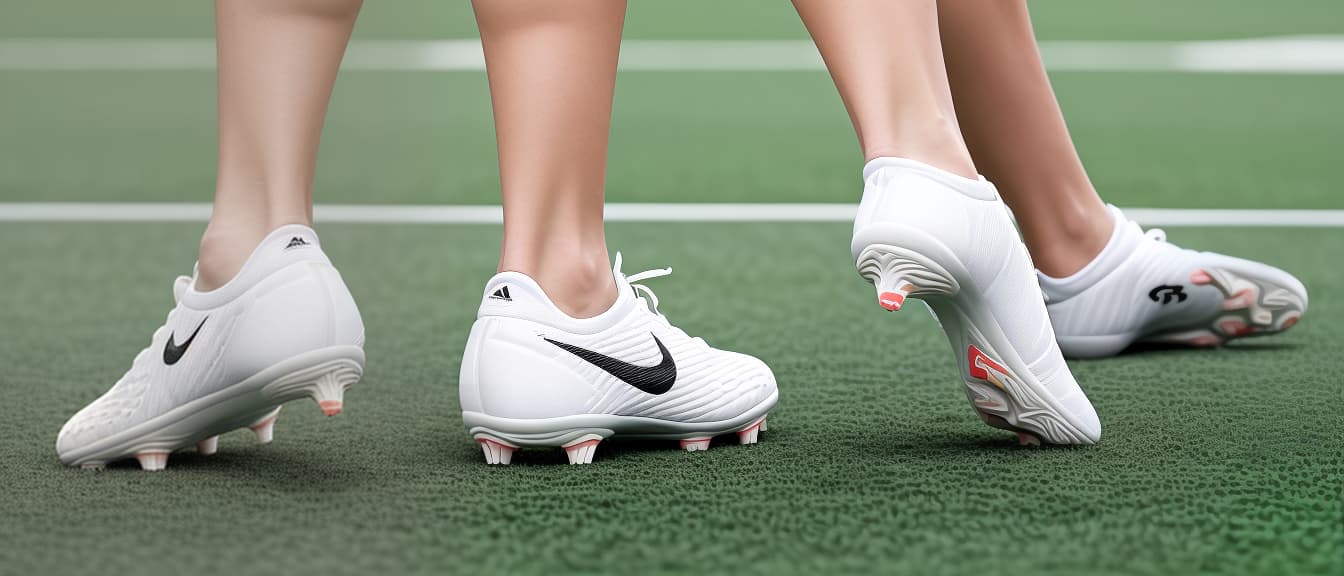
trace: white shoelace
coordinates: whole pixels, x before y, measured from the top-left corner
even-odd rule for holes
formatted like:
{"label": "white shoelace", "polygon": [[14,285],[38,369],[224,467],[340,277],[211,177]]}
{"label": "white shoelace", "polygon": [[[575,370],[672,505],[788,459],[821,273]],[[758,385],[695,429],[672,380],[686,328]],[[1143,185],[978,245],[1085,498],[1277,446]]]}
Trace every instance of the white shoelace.
{"label": "white shoelace", "polygon": [[[672,267],[647,270],[624,277],[636,293],[640,300],[644,301],[657,318],[665,325],[683,335],[688,336],[679,328],[672,326],[667,318],[659,309],[660,302],[653,290],[642,284],[638,284],[639,281],[672,275]],[[614,272],[623,275],[621,271],[622,259],[622,254],[618,251],[615,257]],[[699,344],[704,345],[703,339],[695,336],[692,340]]]}

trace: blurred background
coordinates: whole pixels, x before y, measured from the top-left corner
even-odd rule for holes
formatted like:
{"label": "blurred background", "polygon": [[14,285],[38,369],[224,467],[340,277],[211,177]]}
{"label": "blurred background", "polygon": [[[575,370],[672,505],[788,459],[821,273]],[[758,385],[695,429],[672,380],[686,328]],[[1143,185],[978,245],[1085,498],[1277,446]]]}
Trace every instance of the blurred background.
{"label": "blurred background", "polygon": [[[1175,70],[1107,71],[1152,51],[1178,52],[1177,42],[1344,33],[1344,4],[1334,0],[1194,0],[1170,1],[1039,0],[1031,2],[1037,32],[1053,65],[1056,89],[1085,162],[1104,197],[1120,205],[1175,207],[1344,207],[1344,197],[1325,187],[1344,141],[1344,80],[1335,74],[1190,74]],[[0,38],[11,44],[0,71],[0,200],[207,201],[212,193],[214,166],[214,76],[201,42],[213,37],[212,6],[208,2],[46,0],[8,3],[0,20]],[[622,73],[616,97],[609,185],[610,201],[854,201],[861,158],[841,103],[824,71],[653,71],[637,69]],[[335,91],[318,169],[317,202],[422,203],[496,203],[498,191],[488,92],[482,71],[383,71],[376,66],[344,72]],[[787,1],[631,2],[625,31],[629,40],[806,40],[806,33]],[[471,38],[477,34],[468,2],[406,0],[367,2],[356,30],[352,58],[362,45],[392,40],[403,53],[424,49],[432,39]],[[169,61],[195,50],[187,70],[134,70],[154,63],[156,45],[125,56],[125,46],[109,39],[178,40],[157,47]],[[51,39],[26,61],[13,45],[17,39]],[[1338,42],[1333,53],[1313,57],[1343,68]],[[59,71],[52,68],[87,66],[91,58],[101,70]]]}

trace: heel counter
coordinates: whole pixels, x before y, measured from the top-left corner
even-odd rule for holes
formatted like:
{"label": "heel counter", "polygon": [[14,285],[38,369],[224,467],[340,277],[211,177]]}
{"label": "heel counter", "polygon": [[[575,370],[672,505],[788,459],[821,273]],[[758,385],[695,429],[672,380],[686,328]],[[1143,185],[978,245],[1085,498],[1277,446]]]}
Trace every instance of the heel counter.
{"label": "heel counter", "polygon": [[489,318],[483,318],[475,321],[471,328],[463,354],[459,375],[459,394],[460,406],[463,411],[480,412],[484,411],[481,399],[479,376],[479,366],[481,343],[488,328]]}
{"label": "heel counter", "polygon": [[477,320],[473,327],[463,359],[459,385],[459,392],[463,410],[482,413],[496,417],[520,419],[554,418],[588,413],[595,391],[594,384],[561,361],[555,353],[558,349],[545,342],[531,323],[512,318],[487,316]]}
{"label": "heel counter", "polygon": [[332,323],[331,330],[331,345],[352,345],[363,347],[365,340],[365,331],[361,313],[353,296],[339,271],[329,264],[315,264],[321,274],[331,312]]}

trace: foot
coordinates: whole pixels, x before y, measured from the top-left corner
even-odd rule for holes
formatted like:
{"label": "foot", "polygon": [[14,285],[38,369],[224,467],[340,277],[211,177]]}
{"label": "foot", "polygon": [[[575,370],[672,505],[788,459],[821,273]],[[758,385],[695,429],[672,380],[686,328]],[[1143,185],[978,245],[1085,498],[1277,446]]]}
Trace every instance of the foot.
{"label": "foot", "polygon": [[501,272],[489,281],[465,351],[460,380],[460,393],[464,421],[470,434],[481,446],[488,464],[510,464],[514,450],[524,447],[560,447],[566,451],[570,464],[589,464],[600,441],[616,436],[675,440],[688,451],[706,450],[713,436],[734,433],[742,444],[755,444],[778,395],[770,368],[754,357],[716,349],[674,327],[658,309],[658,298],[638,280],[670,274],[670,268],[624,277],[619,253],[613,270],[619,298],[609,310],[593,318],[577,319],[562,313],[530,277],[516,272]]}
{"label": "foot", "polygon": [[135,457],[145,470],[162,470],[172,452],[194,446],[202,455],[215,453],[218,434],[244,427],[251,428],[261,443],[269,442],[280,404],[302,397],[312,397],[327,416],[341,412],[344,389],[359,380],[364,365],[362,320],[341,278],[320,249],[316,234],[308,227],[293,225],[276,229],[258,246],[236,277],[215,291],[197,292],[191,277],[179,277],[174,286],[175,308],[169,312],[166,323],[154,333],[150,345],[136,356],[130,369],[110,390],[74,415],[59,432],[56,451],[64,464],[98,469],[110,462]]}
{"label": "foot", "polygon": [[1128,220],[1118,208],[1110,207],[1116,222],[1112,237],[1100,255],[1079,272],[1067,278],[1057,279],[1038,274],[1061,348],[1068,357],[1111,357],[1136,342],[1215,347],[1231,339],[1280,332],[1296,324],[1308,306],[1307,292],[1301,282],[1285,271],[1260,263],[1213,253],[1183,249],[1166,241],[1163,231],[1156,229],[1144,233],[1136,223]]}
{"label": "foot", "polygon": [[875,285],[878,305],[893,312],[905,308],[910,298],[923,300],[940,322],[956,354],[967,396],[978,415],[989,425],[1017,433],[1021,443],[1092,444],[1100,438],[1100,424],[1093,407],[1072,376],[1055,341],[1048,316],[1025,249],[995,188],[987,181],[966,179],[915,161],[880,157],[868,163],[864,170],[865,190],[855,225],[852,250],[860,275]]}

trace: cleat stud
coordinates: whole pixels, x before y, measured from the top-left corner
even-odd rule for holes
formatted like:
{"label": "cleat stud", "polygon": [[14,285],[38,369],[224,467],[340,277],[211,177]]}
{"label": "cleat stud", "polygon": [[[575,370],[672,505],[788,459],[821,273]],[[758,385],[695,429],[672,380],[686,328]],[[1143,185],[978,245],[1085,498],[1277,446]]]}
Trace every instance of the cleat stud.
{"label": "cleat stud", "polygon": [[913,285],[908,282],[903,282],[894,290],[883,290],[879,286],[878,302],[881,307],[889,311],[899,311],[903,305],[904,301],[909,294],[915,289]]}
{"label": "cleat stud", "polygon": [[104,470],[106,466],[106,462],[85,462],[80,465],[80,468],[86,470],[95,470],[99,471]]}
{"label": "cleat stud", "polygon": [[481,446],[487,465],[510,465],[513,453],[517,450],[517,446],[515,446],[480,436],[477,440]]}
{"label": "cleat stud", "polygon": [[197,442],[196,447],[198,454],[203,455],[214,455],[217,451],[219,437],[216,435]]}
{"label": "cleat stud", "polygon": [[1283,319],[1280,330],[1285,330],[1295,325],[1299,320],[1300,316],[1291,316]]}
{"label": "cleat stud", "polygon": [[273,411],[248,427],[254,433],[259,444],[269,444],[273,439],[273,434],[274,426],[279,414],[281,407],[276,407]]}
{"label": "cleat stud", "polygon": [[1020,446],[1040,446],[1042,443],[1040,438],[1030,433],[1018,431],[1017,436],[1018,442]]}
{"label": "cleat stud", "polygon": [[764,432],[768,430],[767,423],[767,418],[763,417],[760,424],[760,432]]}
{"label": "cleat stud", "polygon": [[139,452],[135,456],[144,471],[160,471],[166,469],[169,453],[168,451],[157,450],[159,451],[149,451]]}
{"label": "cleat stud", "polygon": [[587,434],[574,441],[569,444],[563,446],[568,458],[570,464],[590,464],[596,451],[596,447],[603,438],[595,434]]}
{"label": "cleat stud", "polygon": [[754,444],[758,442],[760,430],[765,417],[762,417],[741,430],[737,432],[738,437],[741,444]]}
{"label": "cleat stud", "polygon": [[340,414],[343,408],[343,404],[341,400],[324,400],[319,402],[319,407],[325,416],[330,417]]}
{"label": "cleat stud", "polygon": [[327,374],[314,381],[309,391],[311,396],[318,404],[324,415],[329,417],[341,413],[343,406],[343,394],[346,388],[352,381],[342,381],[334,374]]}
{"label": "cleat stud", "polygon": [[708,451],[711,439],[710,437],[697,437],[679,440],[681,448],[689,452],[700,451]]}

